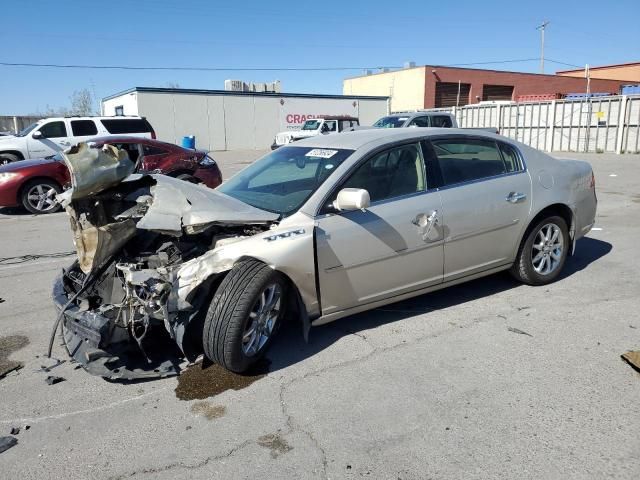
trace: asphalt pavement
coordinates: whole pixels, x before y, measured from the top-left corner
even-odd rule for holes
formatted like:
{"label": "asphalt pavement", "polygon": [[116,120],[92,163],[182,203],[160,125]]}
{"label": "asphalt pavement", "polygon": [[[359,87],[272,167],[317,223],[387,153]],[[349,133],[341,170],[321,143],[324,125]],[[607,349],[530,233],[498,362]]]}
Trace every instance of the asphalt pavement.
{"label": "asphalt pavement", "polygon": [[[138,383],[112,383],[90,375],[72,363],[57,339],[53,356],[64,363],[44,371],[57,362],[44,356],[55,314],[49,295],[54,277],[73,257],[51,257],[74,250],[66,214],[35,216],[16,210],[0,209],[0,348],[0,360],[21,362],[23,367],[0,379],[0,438],[16,427],[18,444],[0,454],[0,479],[307,479],[568,479],[640,479],[640,375],[619,358],[623,352],[640,349],[640,254],[640,155],[557,155],[589,160],[595,169],[599,204],[596,228],[579,243],[559,282],[543,287],[522,286],[503,273],[343,319],[313,330],[307,345],[297,324],[285,326],[270,350],[268,372],[247,379],[224,375],[216,369],[190,370],[183,377]],[[216,153],[225,178],[244,167],[263,151]],[[49,375],[65,379],[50,386],[45,380]]]}

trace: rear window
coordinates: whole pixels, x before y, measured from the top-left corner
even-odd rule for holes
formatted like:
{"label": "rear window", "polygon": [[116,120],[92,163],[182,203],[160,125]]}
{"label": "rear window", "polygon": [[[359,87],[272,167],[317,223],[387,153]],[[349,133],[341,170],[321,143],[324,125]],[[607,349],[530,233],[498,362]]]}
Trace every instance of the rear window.
{"label": "rear window", "polygon": [[72,120],[71,125],[73,136],[88,136],[97,134],[97,128],[92,120]]}
{"label": "rear window", "polygon": [[154,131],[148,121],[144,119],[102,119],[101,122],[110,134],[146,133],[151,133]]}

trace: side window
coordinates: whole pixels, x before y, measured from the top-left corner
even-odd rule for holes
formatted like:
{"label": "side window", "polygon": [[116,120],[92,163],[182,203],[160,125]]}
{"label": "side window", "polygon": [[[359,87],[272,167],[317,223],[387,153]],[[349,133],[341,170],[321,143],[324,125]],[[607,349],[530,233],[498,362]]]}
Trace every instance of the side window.
{"label": "side window", "polygon": [[101,122],[110,134],[146,133],[151,133],[152,131],[151,127],[145,119],[102,119]]}
{"label": "side window", "polygon": [[501,175],[507,172],[505,164],[495,142],[491,140],[476,138],[456,138],[454,139],[445,139],[432,141],[434,149],[442,175],[444,186]]}
{"label": "side window", "polygon": [[121,105],[115,107],[115,115],[118,116],[124,116],[124,107]]}
{"label": "side window", "polygon": [[502,143],[498,143],[505,165],[506,171],[509,173],[519,171],[523,169],[521,163],[519,156],[514,147],[510,145]]}
{"label": "side window", "polygon": [[325,123],[326,127],[326,131],[331,132],[336,132],[336,121],[328,121],[326,122]]}
{"label": "side window", "polygon": [[91,120],[71,120],[71,128],[74,136],[86,136],[97,135],[98,132],[95,123]]}
{"label": "side window", "polygon": [[448,116],[439,115],[435,116],[431,116],[431,127],[447,128],[451,128],[452,126],[452,122],[450,117]]}
{"label": "side window", "polygon": [[424,127],[428,127],[428,117],[426,116],[420,116],[422,117],[417,117],[412,120],[409,124],[408,126]]}
{"label": "side window", "polygon": [[153,146],[147,145],[143,145],[143,152],[144,156],[157,155],[165,154],[168,153],[168,152],[160,148]]}
{"label": "side window", "polygon": [[39,130],[44,138],[56,138],[67,137],[67,133],[65,125],[63,121],[54,121],[46,124],[42,126]]}
{"label": "side window", "polygon": [[359,188],[368,190],[372,202],[388,199],[422,191],[424,191],[426,187],[421,150],[418,144],[412,144],[394,148],[378,154],[369,159],[359,167],[340,188]]}

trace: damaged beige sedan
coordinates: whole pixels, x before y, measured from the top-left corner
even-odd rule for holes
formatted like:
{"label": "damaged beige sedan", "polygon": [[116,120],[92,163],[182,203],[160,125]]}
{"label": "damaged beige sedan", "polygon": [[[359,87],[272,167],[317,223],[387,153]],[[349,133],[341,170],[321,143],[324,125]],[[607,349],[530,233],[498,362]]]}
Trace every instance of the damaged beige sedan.
{"label": "damaged beige sedan", "polygon": [[303,140],[266,155],[215,190],[160,175],[137,175],[125,153],[108,146],[100,150],[80,145],[64,155],[73,177],[73,188],[58,197],[71,219],[78,258],[56,281],[53,294],[68,352],[90,372],[109,378],[134,379],[175,375],[185,360],[193,361],[201,354],[231,371],[244,373],[266,352],[280,324],[288,317],[300,321],[306,339],[311,326],[507,269],[524,284],[541,285],[556,280],[577,241],[592,228],[597,207],[592,169],[586,162],[557,160],[541,152],[497,135],[448,129],[408,129],[403,131],[367,130]]}

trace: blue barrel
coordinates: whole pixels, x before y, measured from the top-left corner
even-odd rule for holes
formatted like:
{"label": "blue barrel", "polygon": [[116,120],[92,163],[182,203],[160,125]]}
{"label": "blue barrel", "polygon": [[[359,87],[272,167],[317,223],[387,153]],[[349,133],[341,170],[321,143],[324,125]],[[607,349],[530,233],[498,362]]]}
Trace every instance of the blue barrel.
{"label": "blue barrel", "polygon": [[191,149],[195,149],[195,136],[191,135],[192,136],[184,136],[182,139],[182,147],[184,148]]}

